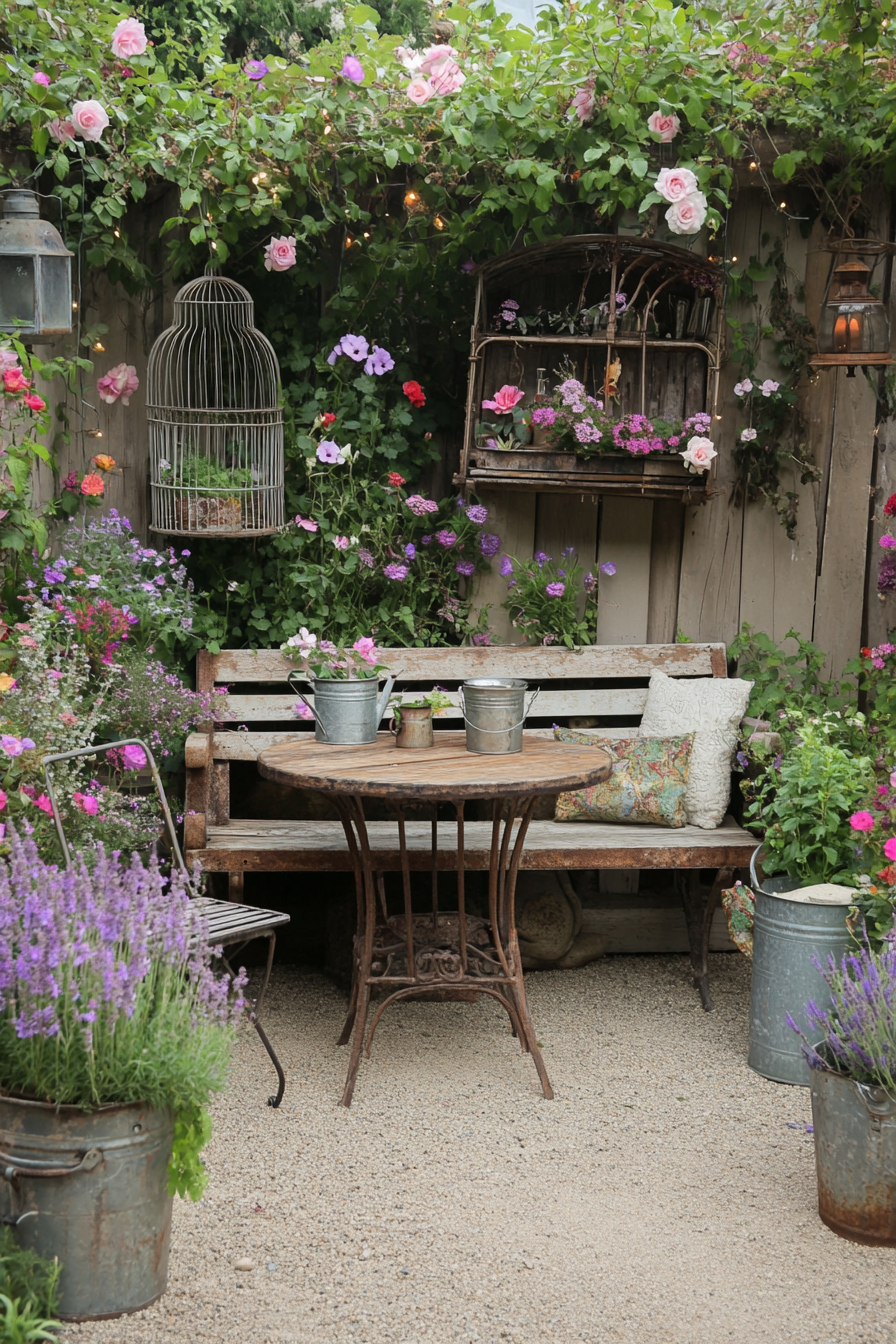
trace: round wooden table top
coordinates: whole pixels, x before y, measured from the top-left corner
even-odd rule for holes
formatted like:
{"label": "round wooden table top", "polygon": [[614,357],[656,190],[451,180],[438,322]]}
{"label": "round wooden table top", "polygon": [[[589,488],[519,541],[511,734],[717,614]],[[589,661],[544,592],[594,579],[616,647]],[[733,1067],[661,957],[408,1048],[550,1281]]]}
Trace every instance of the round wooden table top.
{"label": "round wooden table top", "polygon": [[258,769],[264,777],[283,784],[328,793],[406,799],[483,799],[551,793],[595,785],[608,779],[612,769],[611,757],[601,748],[562,742],[524,732],[521,753],[486,755],[467,752],[464,732],[436,732],[434,747],[399,750],[391,733],[379,733],[374,743],[348,746],[320,744],[310,732],[306,741],[280,744],[267,749],[258,756]]}

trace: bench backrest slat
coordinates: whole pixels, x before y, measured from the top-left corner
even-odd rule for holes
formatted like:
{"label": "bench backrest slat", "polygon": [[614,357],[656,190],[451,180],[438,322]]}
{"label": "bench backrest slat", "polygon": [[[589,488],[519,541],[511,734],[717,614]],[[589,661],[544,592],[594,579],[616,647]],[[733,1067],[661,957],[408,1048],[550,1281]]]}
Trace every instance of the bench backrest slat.
{"label": "bench backrest slat", "polygon": [[[533,704],[532,715],[537,718],[568,716],[596,716],[607,717],[640,716],[643,712],[647,696],[647,687],[589,690],[541,690]],[[242,723],[287,721],[296,724],[297,720],[294,710],[297,700],[296,695],[234,695],[228,696],[225,702],[215,707],[221,721]],[[448,692],[453,704],[439,714],[438,719],[459,719],[463,717],[459,693]],[[413,692],[407,692],[403,697],[410,702],[420,697]],[[312,706],[315,698],[309,693],[306,698]],[[527,692],[526,704],[530,698]]]}

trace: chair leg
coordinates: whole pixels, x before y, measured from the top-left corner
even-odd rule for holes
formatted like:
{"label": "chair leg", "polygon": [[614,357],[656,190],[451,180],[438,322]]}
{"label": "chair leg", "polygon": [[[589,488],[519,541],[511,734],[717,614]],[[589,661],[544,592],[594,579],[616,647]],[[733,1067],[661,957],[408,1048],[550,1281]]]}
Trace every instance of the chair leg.
{"label": "chair leg", "polygon": [[694,987],[698,989],[704,1010],[708,1012],[715,1010],[708,979],[708,949],[713,914],[724,886],[730,882],[733,872],[731,868],[719,869],[704,908],[703,895],[696,872],[686,871],[676,873],[675,880],[683,906],[687,928]]}
{"label": "chair leg", "polygon": [[[275,1095],[268,1096],[268,1105],[274,1108],[279,1107],[285,1091],[285,1076],[278,1057],[258,1019],[271,974],[276,942],[276,932],[268,934],[269,949],[266,967],[260,991],[251,1007],[247,1004],[247,1014],[276,1070],[278,1081],[278,1089]],[[222,958],[229,971],[233,974],[233,970],[226,958]]]}

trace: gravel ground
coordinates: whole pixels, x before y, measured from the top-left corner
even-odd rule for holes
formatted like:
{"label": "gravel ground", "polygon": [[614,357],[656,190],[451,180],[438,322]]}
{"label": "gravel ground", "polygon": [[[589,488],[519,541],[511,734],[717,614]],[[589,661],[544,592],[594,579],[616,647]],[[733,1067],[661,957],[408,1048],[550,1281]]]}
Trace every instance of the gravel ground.
{"label": "gravel ground", "polygon": [[774,1344],[896,1344],[893,1299],[896,1252],[855,1246],[829,1232],[817,1217],[808,1092],[764,1081],[747,1068],[749,964],[734,954],[711,957],[717,1011],[702,1013],[683,956],[612,957],[575,971],[529,974],[529,1000],[557,1098],[543,1100],[531,1061],[520,1053],[497,1004],[414,1004],[392,1007],[380,1024],[371,1060],[363,1060],[352,1109],[338,1108],[348,1053],[334,1046],[346,1004],[337,988],[317,973],[278,967],[265,1020],[287,1068],[287,1092],[280,1112],[265,1106],[273,1075],[253,1032],[242,1032],[230,1089],[215,1101],[208,1195],[196,1206],[176,1200],[169,1289],[159,1304],[128,1319],[69,1328],[65,1341],[117,1344],[169,1340],[374,1344],[558,1341]]}

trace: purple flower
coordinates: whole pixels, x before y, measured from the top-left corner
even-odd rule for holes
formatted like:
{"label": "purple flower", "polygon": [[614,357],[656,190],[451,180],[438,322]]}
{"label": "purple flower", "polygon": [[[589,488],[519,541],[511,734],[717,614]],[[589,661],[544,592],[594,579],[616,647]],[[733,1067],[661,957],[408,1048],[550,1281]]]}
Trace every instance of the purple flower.
{"label": "purple flower", "polygon": [[341,68],[340,73],[343,77],[357,84],[363,83],[365,76],[364,70],[359,60],[355,57],[351,55],[346,55]]}
{"label": "purple flower", "polygon": [[416,546],[412,543],[410,543],[405,546],[404,551],[405,556],[410,560],[414,560],[416,556]]}
{"label": "purple flower", "polygon": [[365,337],[349,334],[344,335],[336,348],[356,362],[361,362],[367,358],[369,351],[369,344]]}
{"label": "purple flower", "polygon": [[488,510],[485,506],[479,505],[472,505],[466,508],[466,514],[469,519],[477,525],[482,526],[488,520]]}
{"label": "purple flower", "polygon": [[263,60],[252,60],[247,62],[244,68],[244,72],[249,79],[256,81],[260,80],[270,73],[270,69]]}
{"label": "purple flower", "polygon": [[499,551],[501,544],[501,540],[498,535],[489,533],[481,533],[479,540],[479,546],[481,554],[486,558],[490,559]]}
{"label": "purple flower", "polygon": [[368,375],[381,375],[394,368],[394,361],[388,351],[375,345],[366,361],[364,371]]}
{"label": "purple flower", "polygon": [[333,441],[323,440],[319,445],[316,452],[316,456],[322,463],[332,464],[342,461],[340,450],[337,444]]}
{"label": "purple flower", "polygon": [[608,576],[612,576],[617,572],[617,568],[614,562],[604,562],[599,565],[599,572]]}
{"label": "purple flower", "polygon": [[468,274],[472,272],[475,268],[476,263],[472,259],[468,259],[462,264],[460,268],[463,272]]}
{"label": "purple flower", "polygon": [[368,568],[375,568],[375,562],[373,556],[369,550],[363,548],[358,550],[358,558],[361,564]]}
{"label": "purple flower", "polygon": [[437,542],[442,546],[446,548],[450,548],[456,543],[457,537],[455,533],[447,529],[441,529],[435,534]]}
{"label": "purple flower", "polygon": [[508,577],[513,574],[513,565],[509,556],[505,555],[502,558],[500,565],[500,574],[504,577]]}
{"label": "purple flower", "polygon": [[59,584],[66,582],[66,575],[53,567],[47,566],[44,571],[44,579],[47,584]]}
{"label": "purple flower", "polygon": [[404,501],[406,505],[415,515],[420,516],[437,512],[439,507],[436,501],[424,499],[419,493],[408,497]]}
{"label": "purple flower", "polygon": [[403,581],[407,576],[409,572],[408,566],[399,564],[392,563],[384,567],[383,573],[388,579],[396,581]]}
{"label": "purple flower", "polygon": [[473,575],[475,571],[475,566],[473,562],[467,561],[459,561],[455,566],[456,572],[465,577],[469,577]]}
{"label": "purple flower", "polygon": [[[889,534],[885,534],[880,537],[879,544],[881,548],[888,549],[892,549],[896,548],[896,538]],[[45,579],[47,576],[47,571],[45,571]],[[47,579],[48,583],[49,582],[54,580]]]}
{"label": "purple flower", "polygon": [[490,643],[490,634],[486,632],[481,633],[475,633],[472,637],[472,642],[474,646],[488,646]]}
{"label": "purple flower", "polygon": [[554,597],[562,596],[565,592],[566,584],[558,582],[548,583],[546,587],[546,592],[549,596]]}
{"label": "purple flower", "polygon": [[421,537],[421,544],[426,547],[430,546],[432,542],[432,536],[427,534]]}
{"label": "purple flower", "polygon": [[2,735],[0,738],[0,747],[7,756],[12,757],[16,757],[20,755],[23,749],[23,744],[21,740],[11,735]]}
{"label": "purple flower", "polygon": [[745,771],[749,768],[749,760],[746,754],[742,751],[738,751],[736,754],[736,760],[741,769]]}
{"label": "purple flower", "polygon": [[587,593],[592,593],[597,585],[597,581],[595,575],[589,571],[584,577],[584,588]]}
{"label": "purple flower", "polygon": [[541,426],[549,427],[553,426],[556,420],[556,412],[553,407],[539,407],[534,410],[532,416],[532,420],[534,424]]}

